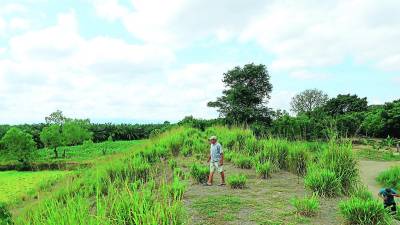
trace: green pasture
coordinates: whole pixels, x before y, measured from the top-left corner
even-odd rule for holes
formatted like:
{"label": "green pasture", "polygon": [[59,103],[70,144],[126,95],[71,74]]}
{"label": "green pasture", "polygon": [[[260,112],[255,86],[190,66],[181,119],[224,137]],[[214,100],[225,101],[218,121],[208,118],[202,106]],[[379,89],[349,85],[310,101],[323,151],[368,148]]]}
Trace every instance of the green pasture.
{"label": "green pasture", "polygon": [[67,174],[72,172],[64,171],[50,171],[30,172],[8,171],[0,172],[0,202],[3,202],[7,204],[17,202],[21,200],[25,197],[33,194],[39,190],[45,188],[49,186]]}

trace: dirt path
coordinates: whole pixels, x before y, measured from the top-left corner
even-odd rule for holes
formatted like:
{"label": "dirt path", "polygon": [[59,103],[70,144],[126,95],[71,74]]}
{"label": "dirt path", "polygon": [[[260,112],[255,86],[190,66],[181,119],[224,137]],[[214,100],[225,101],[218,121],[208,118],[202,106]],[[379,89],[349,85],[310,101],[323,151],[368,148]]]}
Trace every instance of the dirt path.
{"label": "dirt path", "polygon": [[[377,194],[382,187],[379,183],[375,180],[379,173],[391,167],[391,166],[400,165],[400,161],[375,161],[361,160],[359,161],[360,171],[361,181],[365,184],[372,193],[374,197],[378,198]],[[400,221],[395,221],[394,219],[393,224],[394,225],[400,225]]]}
{"label": "dirt path", "polygon": [[[300,217],[294,213],[294,209],[289,202],[292,197],[303,197],[306,193],[304,186],[303,179],[299,179],[294,175],[284,171],[278,172],[273,174],[271,179],[264,180],[257,177],[254,169],[239,169],[235,167],[230,163],[225,163],[226,176],[242,173],[248,177],[246,189],[238,190],[232,189],[227,186],[217,186],[220,182],[220,178],[217,174],[215,178],[215,184],[211,187],[206,187],[199,184],[191,184],[185,194],[184,198],[184,202],[191,220],[188,224],[243,224],[247,225],[260,224],[272,225],[291,224],[325,224],[323,225],[338,224],[339,219],[337,212],[337,207],[340,199],[325,199],[321,200],[321,208],[320,212],[316,217],[308,218]],[[186,159],[185,161],[181,160],[177,163],[187,171],[191,160]]]}
{"label": "dirt path", "polygon": [[391,166],[400,165],[400,162],[396,161],[387,162],[383,161],[375,161],[361,160],[359,161],[360,171],[361,181],[366,185],[367,185],[368,189],[372,192],[375,197],[379,191],[382,187],[379,183],[375,180],[379,173],[390,168]]}

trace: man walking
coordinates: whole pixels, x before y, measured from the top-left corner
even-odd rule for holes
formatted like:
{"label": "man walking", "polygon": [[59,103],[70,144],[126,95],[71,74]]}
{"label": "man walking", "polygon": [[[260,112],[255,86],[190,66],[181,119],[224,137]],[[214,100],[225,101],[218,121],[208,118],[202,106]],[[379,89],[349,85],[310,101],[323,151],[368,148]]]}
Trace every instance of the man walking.
{"label": "man walking", "polygon": [[378,195],[384,200],[384,208],[386,208],[390,207],[392,214],[396,214],[396,203],[394,197],[400,197],[400,196],[394,189],[390,188],[384,188],[382,189],[381,189]]}
{"label": "man walking", "polygon": [[207,162],[210,163],[210,172],[208,180],[206,186],[211,186],[212,185],[214,172],[217,171],[221,174],[221,179],[222,181],[220,185],[221,186],[225,185],[225,178],[223,168],[223,160],[224,160],[222,147],[217,141],[217,136],[213,136],[209,138],[211,146],[210,147],[210,154]]}

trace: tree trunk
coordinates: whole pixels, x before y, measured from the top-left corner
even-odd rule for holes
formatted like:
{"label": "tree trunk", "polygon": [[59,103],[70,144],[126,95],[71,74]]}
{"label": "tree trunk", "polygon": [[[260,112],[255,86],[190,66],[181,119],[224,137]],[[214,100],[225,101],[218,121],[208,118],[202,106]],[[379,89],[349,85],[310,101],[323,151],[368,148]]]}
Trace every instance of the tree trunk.
{"label": "tree trunk", "polygon": [[58,158],[57,146],[56,148],[55,146],[54,150],[55,158]]}
{"label": "tree trunk", "polygon": [[66,156],[66,150],[64,146],[63,153],[63,158],[67,157]]}

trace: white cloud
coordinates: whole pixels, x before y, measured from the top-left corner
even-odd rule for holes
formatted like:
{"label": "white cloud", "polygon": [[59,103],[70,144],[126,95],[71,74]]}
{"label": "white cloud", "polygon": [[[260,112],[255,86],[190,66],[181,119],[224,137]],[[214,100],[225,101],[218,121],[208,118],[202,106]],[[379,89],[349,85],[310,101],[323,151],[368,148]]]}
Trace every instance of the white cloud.
{"label": "white cloud", "polygon": [[123,6],[119,4],[118,0],[92,0],[93,5],[94,4],[96,12],[99,16],[104,18],[110,21],[114,21],[123,17],[128,13],[128,9],[127,9]]}
{"label": "white cloud", "polygon": [[12,18],[9,23],[9,28],[13,30],[24,30],[29,28],[30,26],[30,21],[26,19],[17,17],[16,18]]}
{"label": "white cloud", "polygon": [[0,36],[1,36],[5,29],[7,24],[6,25],[6,21],[2,18],[0,16]]}
{"label": "white cloud", "polygon": [[305,70],[300,70],[296,71],[289,73],[289,77],[290,76],[297,79],[304,80],[324,80],[329,78],[330,76],[330,75],[323,73],[317,73]]}
{"label": "white cloud", "polygon": [[[105,0],[103,1],[94,1],[94,5],[98,15],[108,20],[120,18],[126,29],[136,37],[153,44],[166,44],[175,47],[181,47],[191,43],[194,41],[209,37],[224,41],[231,37],[238,34],[247,24],[249,20],[262,11],[265,4],[261,1],[253,0],[247,0],[231,1],[227,0],[219,1],[204,1],[196,0],[192,1],[176,0],[167,1],[157,0],[138,0],[132,1],[132,8],[124,7],[115,0]],[[105,5],[110,5],[111,10],[108,10],[106,14],[102,9]]]}
{"label": "white cloud", "polygon": [[400,1],[366,1],[354,0],[352,1],[332,1],[328,2],[302,1],[291,2],[285,1],[277,1],[270,5],[264,15],[254,21],[242,34],[240,38],[244,41],[254,40],[261,44],[266,50],[276,54],[277,58],[273,65],[281,69],[298,69],[334,65],[339,63],[349,56],[361,63],[372,61],[372,63],[379,64],[382,59],[392,56],[400,51],[400,46],[396,43],[400,36],[400,20],[396,15],[400,8]]}
{"label": "white cloud", "polygon": [[19,13],[23,13],[28,11],[26,7],[24,5],[15,3],[12,3],[4,5],[0,8],[0,15],[3,14],[3,15]]}
{"label": "white cloud", "polygon": [[156,121],[161,120],[177,120],[191,114],[200,117],[216,117],[216,111],[206,107],[207,101],[215,99],[219,95],[222,88],[222,73],[231,65],[209,64],[190,64],[179,67],[171,67],[175,61],[175,56],[169,49],[149,44],[129,44],[122,40],[108,37],[97,37],[90,39],[86,39],[79,35],[78,23],[74,12],[59,14],[57,24],[40,30],[27,32],[21,35],[11,38],[9,47],[10,59],[0,60],[0,95],[2,99],[0,114],[0,121],[17,123],[42,121],[44,116],[57,109],[63,109],[67,115],[75,117],[88,117],[94,119],[109,118]]}
{"label": "white cloud", "polygon": [[290,110],[290,102],[293,97],[296,93],[294,91],[283,90],[279,91],[273,91],[271,95],[271,98],[268,105],[274,109],[283,109],[289,112]]}
{"label": "white cloud", "polygon": [[[350,57],[361,63],[372,63],[378,66],[392,60],[393,56],[400,52],[400,45],[396,44],[400,37],[400,18],[397,13],[400,9],[400,2],[395,0],[376,1],[372,0],[326,1],[322,2],[310,1],[228,1],[187,1],[177,0],[169,1],[153,0],[149,1],[139,0],[132,1],[134,9],[124,8],[115,0],[109,2],[113,5],[118,5],[116,12],[123,11],[123,13],[112,13],[119,17],[129,32],[148,43],[165,44],[172,46],[181,46],[205,38],[215,38],[221,41],[225,41],[234,38],[244,42],[253,41],[257,42],[267,51],[276,55],[276,59],[272,64],[273,68],[285,70],[300,70],[318,67],[335,65]],[[107,18],[110,16],[99,13],[103,17]]]}

